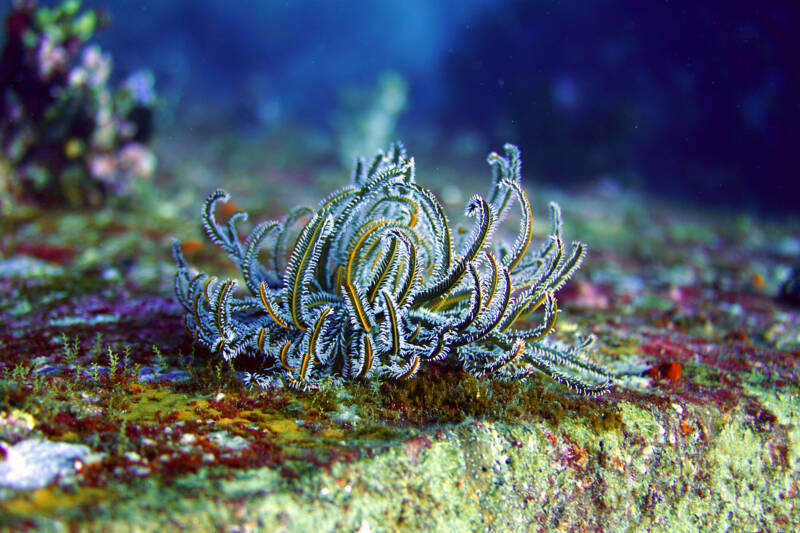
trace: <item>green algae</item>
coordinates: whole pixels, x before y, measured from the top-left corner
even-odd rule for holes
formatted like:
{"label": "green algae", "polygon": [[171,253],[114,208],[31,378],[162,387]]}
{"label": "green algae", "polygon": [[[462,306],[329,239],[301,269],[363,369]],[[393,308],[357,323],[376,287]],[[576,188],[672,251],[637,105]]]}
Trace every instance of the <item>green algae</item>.
{"label": "green algae", "polygon": [[193,408],[201,397],[192,397],[188,395],[172,392],[167,389],[153,389],[128,400],[127,407],[121,415],[122,420],[143,422],[156,420],[158,414],[176,413],[177,420],[187,420],[197,416]]}
{"label": "green algae", "polygon": [[[479,529],[525,531],[534,526],[573,529],[601,527],[615,529],[631,523],[652,531],[727,529],[769,526],[762,520],[768,510],[792,524],[792,501],[781,500],[766,490],[758,468],[749,467],[760,451],[759,440],[740,425],[728,427],[715,436],[710,445],[715,462],[708,463],[691,454],[700,441],[683,443],[684,451],[669,446],[657,455],[649,444],[618,449],[606,433],[601,435],[607,455],[621,454],[619,462],[609,469],[600,469],[596,453],[590,452],[587,460],[570,462],[560,446],[551,442],[540,428],[468,421],[449,429],[420,449],[397,446],[373,458],[333,466],[329,472],[316,471],[297,483],[280,478],[271,468],[239,473],[232,479],[219,482],[216,499],[207,501],[194,494],[177,509],[169,507],[172,520],[185,526],[248,523],[261,527],[281,527],[288,531],[318,530],[323,531],[356,530],[365,520],[373,531]],[[164,519],[147,494],[139,498],[135,526],[155,530]],[[209,481],[201,475],[192,476],[179,484],[179,490],[208,491]],[[632,425],[643,423],[653,432],[653,418],[631,409],[625,417]],[[709,481],[696,488],[684,491],[701,472],[709,475]],[[619,444],[630,445],[629,437]],[[122,525],[113,521],[105,525]]]}
{"label": "green algae", "polygon": [[[754,386],[745,386],[746,394],[753,396],[759,401],[761,406],[775,417],[775,422],[787,432],[785,445],[787,445],[786,454],[787,464],[783,465],[796,475],[793,471],[799,466],[800,458],[800,396],[797,391],[790,388],[774,389],[767,389]],[[777,443],[768,441],[774,448]]]}
{"label": "green algae", "polygon": [[[95,223],[91,214],[24,216],[4,224],[0,311],[10,328],[0,332],[0,403],[30,412],[46,438],[87,444],[104,458],[76,476],[75,484],[34,493],[0,493],[1,524],[46,529],[163,531],[183,527],[199,530],[354,531],[368,525],[371,531],[451,530],[642,530],[659,531],[796,530],[800,460],[800,408],[796,384],[798,313],[773,301],[767,288],[756,289],[741,266],[757,259],[762,276],[780,270],[759,227],[744,241],[726,242],[724,219],[713,229],[722,239],[712,251],[690,244],[707,240],[676,232],[669,255],[662,250],[667,237],[658,225],[619,234],[625,223],[612,213],[613,226],[596,229],[584,283],[607,290],[607,306],[598,306],[563,296],[570,320],[561,322],[557,337],[568,340],[573,330],[598,333],[601,343],[593,357],[621,374],[612,394],[596,400],[577,399],[539,378],[525,384],[487,382],[442,367],[405,383],[361,383],[312,393],[242,391],[226,366],[217,377],[211,356],[198,350],[187,362],[178,355],[193,352],[171,310],[159,311],[169,290],[168,231],[195,237],[199,230],[173,218],[107,210]],[[30,255],[51,252],[19,246],[36,239],[75,250],[66,260],[36,259]],[[677,363],[683,371],[678,381],[650,377],[647,371],[664,363]],[[111,380],[107,346],[120,355],[129,346],[129,359]],[[151,384],[136,381],[134,366],[162,366]],[[590,227],[604,215],[569,210],[578,227]],[[78,341],[71,362],[63,366],[62,334]],[[201,250],[194,253],[199,263],[220,270],[213,257]],[[177,366],[189,374],[180,384],[164,377]],[[141,293],[147,305],[113,313]],[[98,302],[84,315],[77,303],[87,296]],[[154,342],[164,354],[163,366],[152,353]]]}
{"label": "green algae", "polygon": [[[362,441],[355,430],[341,430],[343,438],[376,453],[352,461],[334,462],[326,469],[303,470],[302,460],[287,461],[285,467],[303,471],[302,478],[286,477],[276,468],[259,468],[234,472],[231,476],[215,477],[207,467],[164,486],[149,478],[133,485],[135,498],[106,500],[107,518],[98,516],[94,525],[104,528],[153,531],[170,523],[203,528],[240,524],[291,531],[328,531],[355,530],[366,522],[373,531],[479,529],[525,531],[532,527],[620,529],[633,522],[650,531],[685,531],[768,528],[770,515],[788,528],[798,525],[794,516],[797,451],[796,399],[763,397],[779,412],[778,422],[795,428],[788,435],[767,436],[752,427],[741,408],[722,413],[712,408],[674,404],[663,410],[622,401],[613,407],[613,422],[593,427],[581,417],[563,418],[556,429],[536,422],[525,424],[470,419],[432,432],[411,431],[394,444],[378,447]],[[22,513],[49,508],[35,494],[24,503],[20,498],[4,506],[11,512]],[[145,401],[183,409],[173,396],[144,392]],[[297,429],[296,423],[276,427],[276,418],[266,417],[261,422],[292,435]],[[774,460],[772,450],[787,445],[788,467]],[[770,394],[750,389],[748,394]]]}

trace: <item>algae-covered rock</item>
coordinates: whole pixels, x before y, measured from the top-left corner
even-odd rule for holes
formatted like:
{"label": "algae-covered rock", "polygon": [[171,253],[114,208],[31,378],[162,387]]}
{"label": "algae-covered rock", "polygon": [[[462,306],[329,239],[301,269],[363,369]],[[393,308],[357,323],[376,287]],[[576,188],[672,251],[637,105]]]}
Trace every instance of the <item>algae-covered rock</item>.
{"label": "algae-covered rock", "polygon": [[[579,397],[543,376],[526,381],[488,380],[445,365],[428,365],[409,381],[355,379],[343,385],[302,392],[272,382],[264,389],[246,389],[241,381],[248,359],[230,363],[194,344],[180,321],[184,311],[172,298],[169,231],[195,238],[200,230],[146,213],[106,211],[102,214],[25,212],[0,220],[0,416],[5,454],[0,459],[3,479],[25,479],[9,460],[8,449],[38,468],[65,467],[54,477],[39,475],[36,482],[0,487],[0,529],[151,531],[183,529],[218,531],[789,531],[800,528],[797,512],[800,471],[800,389],[800,313],[775,299],[776,289],[762,278],[779,272],[786,260],[763,235],[781,243],[795,232],[790,224],[752,233],[762,239],[744,242],[725,233],[731,221],[692,218],[717,237],[710,241],[651,225],[646,246],[617,246],[637,239],[629,235],[604,239],[599,230],[576,290],[558,292],[560,320],[551,334],[556,342],[571,343],[579,332],[593,333],[599,340],[593,357],[613,374],[609,392],[600,398]],[[561,204],[578,225],[604,220],[604,213],[573,208],[614,210],[614,206],[566,198]],[[185,247],[186,258],[218,276],[236,275],[204,247]],[[652,208],[654,218],[671,222],[682,215],[667,208]],[[48,452],[34,461],[21,445]]]}

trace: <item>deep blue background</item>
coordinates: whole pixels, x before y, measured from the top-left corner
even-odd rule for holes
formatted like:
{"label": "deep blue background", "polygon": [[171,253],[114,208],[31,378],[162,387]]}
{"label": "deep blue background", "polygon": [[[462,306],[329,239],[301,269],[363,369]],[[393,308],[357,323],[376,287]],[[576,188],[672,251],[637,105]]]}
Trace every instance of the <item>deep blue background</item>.
{"label": "deep blue background", "polygon": [[508,139],[522,146],[527,174],[569,186],[609,176],[696,204],[721,204],[768,213],[800,214],[797,168],[800,156],[800,2],[716,0],[658,0],[492,1],[464,0],[233,2],[216,1],[138,0],[134,2],[86,2],[109,10],[114,22],[96,38],[114,57],[117,77],[144,66],[155,70],[159,90],[177,105],[175,127],[179,127],[183,110],[208,109],[210,120],[251,128],[266,127],[260,109],[272,109],[283,120],[325,127],[337,105],[342,87],[372,85],[382,71],[394,70],[410,81],[410,106],[400,130],[412,138],[421,131],[441,145],[467,131],[493,149]]}

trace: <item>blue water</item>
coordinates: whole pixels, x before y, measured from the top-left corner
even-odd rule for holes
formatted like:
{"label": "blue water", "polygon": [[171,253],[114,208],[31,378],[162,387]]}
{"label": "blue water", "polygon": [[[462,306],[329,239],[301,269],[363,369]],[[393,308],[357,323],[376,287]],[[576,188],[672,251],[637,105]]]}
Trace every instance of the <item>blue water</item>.
{"label": "blue water", "polygon": [[90,1],[84,5],[106,8],[113,22],[94,39],[114,56],[114,76],[120,79],[139,68],[151,68],[171,119],[168,129],[205,118],[211,126],[239,128],[243,135],[265,128],[279,128],[289,123],[331,130],[346,91],[374,88],[383,73],[396,72],[408,85],[407,101],[395,131],[411,145],[474,146],[476,154],[510,140],[524,149],[527,172],[561,185],[577,185],[608,177],[700,205],[716,204],[773,213],[798,213],[797,148],[800,144],[800,61],[799,2],[789,2],[596,0],[568,1],[528,0],[456,0],[251,2],[140,0],[134,2]]}

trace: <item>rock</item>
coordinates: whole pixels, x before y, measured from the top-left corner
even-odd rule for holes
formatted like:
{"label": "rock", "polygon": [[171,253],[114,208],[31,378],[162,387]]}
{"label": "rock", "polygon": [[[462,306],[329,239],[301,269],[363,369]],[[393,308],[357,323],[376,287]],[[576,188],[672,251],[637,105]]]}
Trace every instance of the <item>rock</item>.
{"label": "rock", "polygon": [[83,445],[55,442],[37,439],[28,439],[13,445],[5,443],[0,443],[6,459],[0,463],[0,486],[18,490],[32,490],[42,488],[52,483],[62,476],[73,474],[76,469],[76,462],[79,466],[91,452],[89,448]]}
{"label": "rock", "polygon": [[235,451],[241,450],[246,448],[250,445],[248,441],[240,436],[232,435],[225,431],[219,431],[208,434],[208,439],[220,448]]}
{"label": "rock", "polygon": [[6,260],[0,261],[0,276],[10,278],[22,278],[39,277],[48,278],[63,275],[64,271],[62,267],[31,257],[19,255]]}

